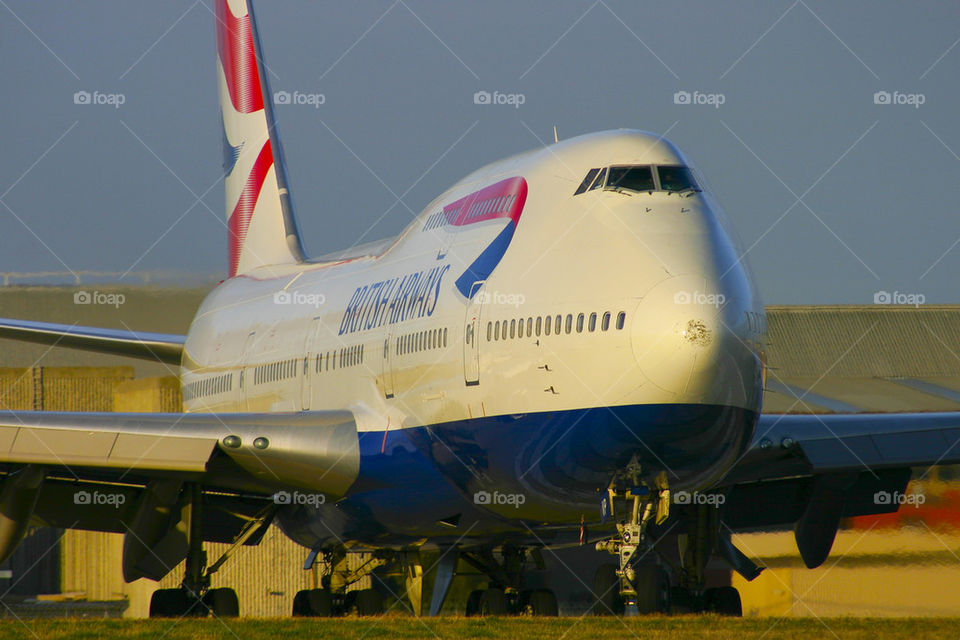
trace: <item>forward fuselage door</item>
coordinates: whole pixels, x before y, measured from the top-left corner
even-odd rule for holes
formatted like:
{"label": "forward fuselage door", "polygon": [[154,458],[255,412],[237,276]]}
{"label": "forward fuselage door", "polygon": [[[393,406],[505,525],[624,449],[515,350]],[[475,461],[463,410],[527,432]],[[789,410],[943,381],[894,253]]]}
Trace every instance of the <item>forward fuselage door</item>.
{"label": "forward fuselage door", "polygon": [[382,385],[386,399],[394,398],[394,393],[392,364],[395,346],[393,343],[393,338],[392,331],[387,331],[382,344],[382,362],[381,367]]}
{"label": "forward fuselage door", "polygon": [[319,339],[322,322],[320,315],[312,319],[306,335],[303,351],[304,355],[300,365],[302,369],[301,402],[302,410],[306,411],[311,409],[311,398],[315,388],[318,384],[317,365],[317,357],[319,350]]}
{"label": "forward fuselage door", "polygon": [[482,303],[484,299],[484,281],[473,283],[470,298],[467,303],[464,330],[463,356],[465,384],[470,386],[479,384],[479,352]]}
{"label": "forward fuselage door", "polygon": [[248,335],[245,341],[238,368],[239,370],[237,388],[237,406],[242,410],[249,410],[249,399],[252,393],[252,389],[254,382],[254,368],[250,361],[253,346],[256,340],[256,331],[251,331]]}

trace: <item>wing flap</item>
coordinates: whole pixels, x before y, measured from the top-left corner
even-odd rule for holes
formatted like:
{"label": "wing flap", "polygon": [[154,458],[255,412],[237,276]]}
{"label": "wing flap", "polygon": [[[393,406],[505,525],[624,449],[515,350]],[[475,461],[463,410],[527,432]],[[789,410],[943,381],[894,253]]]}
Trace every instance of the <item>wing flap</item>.
{"label": "wing flap", "polygon": [[91,477],[90,469],[98,479],[124,479],[133,472],[148,476],[164,472],[200,473],[199,482],[208,486],[273,493],[279,489],[294,488],[319,492],[333,498],[340,498],[356,479],[359,469],[359,443],[355,419],[348,411],[255,414],[22,412],[0,411],[0,463],[37,464],[68,469],[75,478]]}
{"label": "wing flap", "polygon": [[52,346],[65,347],[164,362],[169,364],[180,365],[185,336],[178,335],[92,327],[0,318],[0,337]]}

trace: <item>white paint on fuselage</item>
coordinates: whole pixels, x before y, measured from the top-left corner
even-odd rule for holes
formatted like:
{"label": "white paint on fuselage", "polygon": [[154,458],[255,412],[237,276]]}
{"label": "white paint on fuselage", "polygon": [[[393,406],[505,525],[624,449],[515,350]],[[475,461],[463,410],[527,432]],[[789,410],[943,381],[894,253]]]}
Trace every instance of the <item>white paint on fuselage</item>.
{"label": "white paint on fuselage", "polygon": [[[321,263],[263,268],[223,283],[206,298],[190,328],[182,371],[187,411],[289,411],[350,408],[356,414],[360,430],[381,430],[443,423],[470,418],[594,407],[657,403],[721,404],[760,411],[758,355],[764,342],[763,309],[718,208],[707,193],[623,193],[599,190],[573,195],[588,169],[620,164],[688,164],[672,144],[654,135],[635,131],[612,131],[578,137],[492,164],[474,172],[432,201],[383,254]],[[479,384],[468,385],[470,348],[465,349],[468,302],[454,287],[455,280],[506,225],[504,218],[453,230],[443,227],[422,231],[426,219],[442,207],[501,179],[525,177],[529,192],[516,232],[504,257],[483,286],[478,324]],[[345,309],[357,287],[449,264],[432,314],[340,336]],[[572,332],[540,334],[487,341],[487,323],[540,319],[573,316]],[[204,380],[229,373],[230,389],[194,394]],[[398,355],[396,339],[419,335],[421,348]],[[341,366],[341,349],[362,349],[362,363]],[[272,363],[267,382],[254,383],[256,367]],[[596,331],[587,330],[591,313],[598,314]],[[601,318],[611,313],[610,329],[601,331]],[[576,332],[577,317],[585,314],[585,330]],[[627,314],[623,330],[615,327],[620,312]],[[327,369],[327,354],[335,354],[336,368]]]}

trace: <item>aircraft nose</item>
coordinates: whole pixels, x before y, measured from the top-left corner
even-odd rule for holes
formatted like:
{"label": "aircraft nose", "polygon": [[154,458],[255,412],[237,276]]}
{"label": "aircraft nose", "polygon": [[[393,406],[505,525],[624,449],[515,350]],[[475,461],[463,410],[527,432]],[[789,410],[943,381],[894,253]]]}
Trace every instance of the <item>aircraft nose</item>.
{"label": "aircraft nose", "polygon": [[722,399],[717,394],[727,395],[723,388],[732,386],[718,384],[718,379],[733,374],[736,380],[739,357],[746,347],[731,327],[737,323],[728,319],[727,305],[733,302],[721,287],[711,286],[710,279],[703,276],[688,275],[671,277],[655,286],[638,304],[632,323],[632,346],[637,363],[648,380],[677,400],[685,402],[716,402]]}

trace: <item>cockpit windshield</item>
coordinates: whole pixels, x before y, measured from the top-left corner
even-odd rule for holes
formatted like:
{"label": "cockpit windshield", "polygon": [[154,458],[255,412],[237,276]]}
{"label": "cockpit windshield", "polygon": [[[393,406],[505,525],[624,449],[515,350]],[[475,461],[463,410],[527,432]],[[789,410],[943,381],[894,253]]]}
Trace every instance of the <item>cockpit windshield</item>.
{"label": "cockpit windshield", "polygon": [[689,168],[684,166],[658,166],[657,168],[660,185],[661,190],[677,192],[681,191],[690,190],[698,191],[700,190]]}
{"label": "cockpit windshield", "polygon": [[615,166],[610,168],[606,189],[626,189],[636,191],[651,191],[655,190],[655,186],[652,171],[650,166]]}
{"label": "cockpit windshield", "polygon": [[671,193],[700,190],[689,168],[681,165],[620,165],[607,168],[594,168],[589,171],[574,194],[575,195],[601,188],[607,190],[641,192],[665,191]]}

